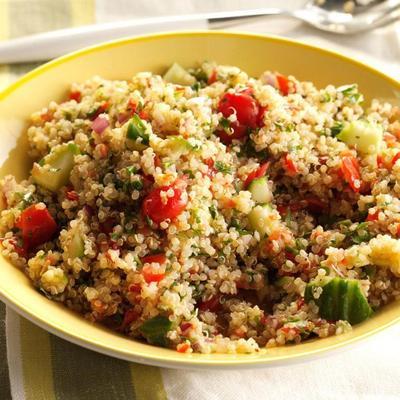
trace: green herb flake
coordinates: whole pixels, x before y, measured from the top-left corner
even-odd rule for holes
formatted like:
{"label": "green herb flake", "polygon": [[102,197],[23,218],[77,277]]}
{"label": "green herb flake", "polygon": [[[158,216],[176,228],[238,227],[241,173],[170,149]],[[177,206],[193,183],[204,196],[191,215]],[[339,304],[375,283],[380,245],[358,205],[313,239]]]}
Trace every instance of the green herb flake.
{"label": "green herb flake", "polygon": [[75,155],[79,155],[81,153],[79,147],[74,143],[68,143],[68,149],[71,153]]}
{"label": "green herb flake", "polygon": [[343,129],[344,127],[344,123],[340,121],[335,121],[332,127],[331,128],[331,132],[333,136],[337,136]]}
{"label": "green herb flake", "polygon": [[325,92],[321,94],[323,95],[322,96],[321,101],[322,103],[326,103],[331,102],[332,99],[329,93]]}
{"label": "green herb flake", "polygon": [[91,119],[96,116],[99,111],[100,111],[101,107],[99,106],[92,109],[92,110],[87,113],[87,117],[90,119]]}
{"label": "green herb flake", "polygon": [[197,92],[201,89],[201,86],[200,82],[196,82],[191,86],[192,90],[193,90]]}
{"label": "green herb flake", "polygon": [[141,119],[137,114],[135,114],[130,121],[128,126],[127,137],[130,139],[135,141],[140,138],[142,143],[145,145],[149,145],[149,136],[146,132],[146,127],[144,123]]}
{"label": "green herb flake", "polygon": [[355,83],[351,85],[345,85],[338,88],[337,90],[342,93],[344,97],[348,99],[352,104],[356,104],[361,103],[364,99],[363,95],[362,94],[358,92],[358,87]]}
{"label": "green herb flake", "polygon": [[215,205],[212,205],[209,207],[209,211],[212,218],[215,219],[217,216],[217,207],[216,209]]}
{"label": "green herb flake", "polygon": [[215,167],[217,170],[218,171],[224,174],[228,174],[232,173],[231,167],[228,165],[222,162],[218,161],[215,162]]}
{"label": "green herb flake", "polygon": [[221,127],[223,128],[226,133],[230,133],[231,132],[230,129],[230,123],[229,119],[228,119],[224,117],[222,117],[219,122],[220,122]]}
{"label": "green herb flake", "polygon": [[193,75],[194,75],[198,82],[199,81],[201,83],[207,83],[208,81],[208,77],[207,73],[203,70],[201,69],[197,69],[199,70],[195,71]]}
{"label": "green herb flake", "polygon": [[189,178],[194,179],[195,177],[195,176],[192,170],[188,169],[184,169],[186,170],[183,170],[183,174],[187,175]]}
{"label": "green herb flake", "polygon": [[131,185],[134,190],[138,190],[139,191],[143,189],[143,182],[140,180],[138,180],[133,182],[132,181]]}
{"label": "green herb flake", "polygon": [[126,168],[127,173],[130,175],[136,174],[138,170],[135,166],[130,166]]}

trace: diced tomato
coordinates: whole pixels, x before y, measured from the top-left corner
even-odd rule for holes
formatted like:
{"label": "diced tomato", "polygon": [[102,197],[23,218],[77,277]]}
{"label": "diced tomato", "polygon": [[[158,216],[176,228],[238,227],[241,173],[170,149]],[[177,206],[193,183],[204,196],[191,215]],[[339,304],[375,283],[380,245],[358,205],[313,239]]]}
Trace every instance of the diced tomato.
{"label": "diced tomato", "polygon": [[396,231],[397,236],[400,236],[400,222],[397,226]]}
{"label": "diced tomato", "polygon": [[142,274],[144,278],[147,283],[154,282],[158,282],[162,280],[165,276],[165,273],[160,273],[154,272],[154,269],[149,265],[145,265],[142,269]]}
{"label": "diced tomato", "polygon": [[207,176],[211,178],[213,178],[217,172],[216,168],[214,166],[214,160],[210,158],[205,160],[204,159],[204,163],[208,166]]}
{"label": "diced tomato", "polygon": [[129,113],[125,112],[126,113],[119,113],[117,116],[117,120],[121,125],[125,123],[129,118],[130,117]]}
{"label": "diced tomato", "polygon": [[278,205],[277,208],[278,212],[282,215],[287,215],[288,211],[295,212],[302,210],[307,209],[311,212],[316,213],[320,213],[327,208],[327,204],[318,198],[313,196],[309,196],[300,201],[294,202],[287,205]]}
{"label": "diced tomato", "polygon": [[385,141],[388,147],[394,147],[396,145],[397,141],[395,136],[389,133],[385,133],[383,137],[384,137],[384,141]]}
{"label": "diced tomato", "polygon": [[238,120],[230,124],[230,127],[234,132],[230,135],[223,131],[216,132],[218,135],[225,144],[230,144],[233,139],[240,139],[247,135],[248,129],[254,129],[258,127],[260,109],[257,101],[249,94],[244,91],[237,93],[226,93],[219,102],[218,109],[223,115],[226,118],[235,113]]}
{"label": "diced tomato", "polygon": [[295,257],[296,257],[294,253],[293,255],[293,253],[289,251],[285,251],[285,258],[293,262],[295,262]]}
{"label": "diced tomato", "polygon": [[71,93],[70,91],[69,98],[71,100],[75,100],[78,104],[81,101],[82,97],[82,95],[80,91],[72,91]]}
{"label": "diced tomato", "polygon": [[183,322],[180,326],[180,328],[182,332],[183,333],[188,330],[193,327],[192,323],[188,322],[184,323]]}
{"label": "diced tomato", "polygon": [[53,115],[54,116],[52,111],[48,110],[45,112],[41,113],[40,118],[41,116],[42,121],[47,122],[51,121],[53,119]]}
{"label": "diced tomato", "polygon": [[262,164],[259,168],[251,172],[246,179],[244,185],[245,188],[247,188],[253,180],[261,177],[265,176],[270,164],[270,162],[265,162],[267,163]]}
{"label": "diced tomato", "polygon": [[211,311],[213,312],[218,310],[221,306],[220,300],[220,296],[218,295],[214,295],[209,299],[200,303],[198,306],[199,310],[204,311]]}
{"label": "diced tomato", "polygon": [[109,155],[108,154],[109,149],[107,145],[103,143],[99,143],[96,147],[96,149],[101,158],[105,158]]}
{"label": "diced tomato", "polygon": [[350,186],[353,191],[357,193],[360,191],[361,185],[361,179],[360,170],[359,166],[358,161],[355,157],[351,156],[346,156],[342,158],[341,171],[345,180]]}
{"label": "diced tomato", "polygon": [[157,155],[155,155],[154,159],[154,163],[155,167],[161,167],[162,164],[161,161],[160,157]]}
{"label": "diced tomato", "polygon": [[[185,210],[187,201],[182,190],[173,185],[169,185],[154,189],[150,192],[144,200],[142,206],[142,213],[156,223],[159,223],[167,219],[173,220]],[[173,197],[166,197],[165,203],[161,197],[161,193],[164,193],[170,190],[173,190]]]}
{"label": "diced tomato", "polygon": [[289,176],[294,176],[299,172],[297,167],[295,163],[293,161],[288,153],[286,153],[284,157],[283,164],[284,168]]}
{"label": "diced tomato", "polygon": [[270,319],[269,316],[267,316],[264,314],[263,313],[260,319],[260,324],[262,325],[266,325]]}
{"label": "diced tomato", "polygon": [[83,208],[86,214],[90,217],[94,215],[94,211],[92,207],[88,205],[84,205]]}
{"label": "diced tomato", "polygon": [[18,255],[22,257],[27,258],[27,248],[26,248],[21,244],[18,243],[18,239],[16,237],[12,237],[14,238],[9,239],[9,243],[13,245],[14,250]]}
{"label": "diced tomato", "polygon": [[121,329],[123,329],[130,325],[130,324],[138,319],[140,314],[133,308],[128,310],[127,310],[124,315],[123,321],[121,327]]}
{"label": "diced tomato", "polygon": [[257,117],[258,121],[257,124],[260,128],[261,127],[264,125],[264,115],[268,108],[267,106],[260,106],[259,108],[259,112]]}
{"label": "diced tomato", "polygon": [[116,225],[116,221],[115,218],[111,217],[109,217],[102,223],[100,223],[100,231],[103,233],[108,234],[112,232],[115,225]]}
{"label": "diced tomato", "polygon": [[283,333],[287,334],[291,333],[292,335],[296,335],[300,333],[300,329],[297,327],[285,327],[281,328],[282,332],[285,332]]}
{"label": "diced tomato", "polygon": [[366,219],[366,221],[377,221],[378,219],[379,214],[380,210],[377,210],[373,213],[368,213],[368,215]]}
{"label": "diced tomato", "polygon": [[129,99],[128,104],[128,106],[131,112],[131,114],[134,114],[136,112],[137,108],[137,104],[133,99]]}
{"label": "diced tomato", "polygon": [[41,209],[36,203],[27,208],[22,212],[16,226],[22,230],[22,235],[24,246],[30,249],[33,248],[50,240],[56,232],[58,228],[56,223],[46,207]]}
{"label": "diced tomato", "polygon": [[191,347],[189,343],[182,343],[177,345],[177,351],[181,353],[186,353]]}
{"label": "diced tomato", "polygon": [[384,159],[382,155],[380,154],[378,154],[377,157],[377,164],[378,168],[384,168],[385,166]]}
{"label": "diced tomato", "polygon": [[310,197],[305,198],[306,206],[309,211],[316,213],[320,213],[325,209],[327,208],[327,204],[318,198],[313,196],[308,196]]}
{"label": "diced tomato", "polygon": [[236,207],[236,203],[235,202],[232,198],[227,198],[227,197],[223,199],[222,200],[223,204],[223,208],[228,209],[232,209]]}
{"label": "diced tomato", "polygon": [[70,201],[75,201],[79,200],[79,195],[75,192],[77,191],[71,190],[70,190],[66,192],[66,195],[67,199],[72,200]]}
{"label": "diced tomato", "polygon": [[277,73],[276,76],[278,83],[279,88],[283,95],[287,96],[289,93],[289,81],[287,77],[281,74]]}
{"label": "diced tomato", "polygon": [[300,309],[302,308],[302,307],[305,303],[305,299],[303,298],[299,298],[296,303],[299,310]]}
{"label": "diced tomato", "polygon": [[130,284],[128,288],[128,291],[132,293],[140,293],[141,291],[141,285],[139,284]]}
{"label": "diced tomato", "polygon": [[109,103],[106,101],[104,101],[98,108],[90,117],[90,120],[95,120],[98,116],[106,111],[109,107]]}
{"label": "diced tomato", "polygon": [[237,117],[237,121],[241,124],[253,129],[257,127],[257,119],[259,112],[259,106],[256,100],[250,95],[241,91],[240,93],[226,93],[221,100],[219,104],[218,109],[226,118],[235,113]]}
{"label": "diced tomato", "polygon": [[244,138],[247,134],[248,132],[248,128],[244,125],[241,124],[236,121],[231,123],[230,122],[230,127],[233,131],[233,133],[229,134],[224,130],[219,130],[216,132],[217,136],[221,139],[221,142],[227,145],[229,145],[232,141],[236,139],[240,139]]}
{"label": "diced tomato", "polygon": [[149,115],[147,111],[143,110],[141,110],[138,114],[141,119],[144,120],[149,120]]}
{"label": "diced tomato", "polygon": [[391,162],[392,168],[400,158],[400,151],[394,155]]}
{"label": "diced tomato", "polygon": [[158,254],[148,255],[144,257],[141,258],[142,263],[156,263],[160,264],[160,265],[165,263],[167,259],[164,253],[160,253]]}
{"label": "diced tomato", "polygon": [[277,205],[277,209],[280,215],[285,215],[289,212],[287,211],[295,212],[301,210],[305,208],[305,204],[304,204],[300,202],[296,202],[286,205]]}
{"label": "diced tomato", "polygon": [[210,76],[209,76],[207,84],[210,85],[217,81],[217,71],[218,70],[214,69],[213,70]]}

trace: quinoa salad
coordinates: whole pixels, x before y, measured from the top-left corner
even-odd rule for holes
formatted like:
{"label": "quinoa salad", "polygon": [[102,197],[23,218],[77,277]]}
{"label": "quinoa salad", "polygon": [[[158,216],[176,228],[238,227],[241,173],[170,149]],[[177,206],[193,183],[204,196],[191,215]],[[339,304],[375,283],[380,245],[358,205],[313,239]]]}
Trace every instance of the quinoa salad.
{"label": "quinoa salad", "polygon": [[108,80],[97,77],[72,85],[63,102],[54,102],[32,115],[27,133],[33,165],[28,178],[19,183],[9,174],[0,181],[0,230],[2,254],[29,277],[36,289],[46,297],[61,303],[93,322],[100,323],[123,335],[185,353],[251,353],[270,348],[347,332],[386,304],[400,298],[400,108],[375,100],[367,104],[356,84],[321,88],[269,70],[256,79],[238,68],[207,62],[187,71],[176,63],[162,76],[143,71],[129,80]]}

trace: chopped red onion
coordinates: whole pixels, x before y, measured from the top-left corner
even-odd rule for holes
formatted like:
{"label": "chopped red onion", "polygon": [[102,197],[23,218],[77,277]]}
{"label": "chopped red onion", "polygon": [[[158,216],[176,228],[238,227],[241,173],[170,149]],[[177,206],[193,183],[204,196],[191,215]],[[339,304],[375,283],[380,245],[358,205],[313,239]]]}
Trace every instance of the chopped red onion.
{"label": "chopped red onion", "polygon": [[100,134],[109,126],[109,122],[105,117],[100,115],[92,122],[92,128],[96,133]]}

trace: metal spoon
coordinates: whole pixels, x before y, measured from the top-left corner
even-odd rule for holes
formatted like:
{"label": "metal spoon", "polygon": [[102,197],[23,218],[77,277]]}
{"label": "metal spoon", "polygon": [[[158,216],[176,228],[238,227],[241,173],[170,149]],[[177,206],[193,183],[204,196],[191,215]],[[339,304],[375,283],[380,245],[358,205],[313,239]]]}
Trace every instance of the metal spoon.
{"label": "metal spoon", "polygon": [[318,29],[339,34],[352,34],[361,32],[393,22],[400,16],[397,12],[400,8],[400,0],[375,0],[367,5],[356,5],[351,13],[344,10],[344,1],[336,0],[308,1],[305,6],[297,10],[289,11],[276,8],[223,12],[176,16],[158,17],[123,21],[64,29],[14,39],[0,43],[0,63],[14,63],[47,60],[77,49],[97,43],[122,37],[161,31],[167,31],[183,29],[220,29],[241,24],[249,20],[262,19],[267,16],[278,15],[292,17],[307,23]]}

